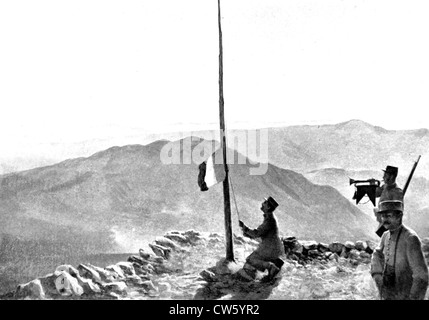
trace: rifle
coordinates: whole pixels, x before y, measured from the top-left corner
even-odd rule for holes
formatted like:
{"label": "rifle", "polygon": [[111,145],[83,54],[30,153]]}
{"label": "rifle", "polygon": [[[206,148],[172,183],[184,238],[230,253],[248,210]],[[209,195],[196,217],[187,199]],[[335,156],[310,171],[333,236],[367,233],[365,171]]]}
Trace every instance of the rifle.
{"label": "rifle", "polygon": [[[419,155],[417,160],[416,160],[408,177],[403,189],[403,194],[405,197],[405,194],[407,190],[413,175],[416,168],[420,159],[421,155]],[[381,221],[377,230],[376,229],[376,233],[380,238],[387,229],[382,225]]]}
{"label": "rifle", "polygon": [[418,163],[420,159],[421,155],[420,154],[417,160],[414,164],[412,169],[404,186],[403,192],[404,196],[411,180]]}

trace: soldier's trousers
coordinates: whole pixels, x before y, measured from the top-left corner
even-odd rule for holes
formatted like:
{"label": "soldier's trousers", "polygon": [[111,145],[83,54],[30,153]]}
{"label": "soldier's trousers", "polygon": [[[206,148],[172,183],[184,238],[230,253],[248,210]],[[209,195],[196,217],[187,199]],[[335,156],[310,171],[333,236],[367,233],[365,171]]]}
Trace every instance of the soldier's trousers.
{"label": "soldier's trousers", "polygon": [[262,272],[263,272],[267,269],[270,269],[271,265],[274,265],[274,263],[265,259],[263,259],[260,255],[255,252],[254,252],[246,258],[246,262],[243,268],[248,274],[254,277],[256,273],[256,269]]}

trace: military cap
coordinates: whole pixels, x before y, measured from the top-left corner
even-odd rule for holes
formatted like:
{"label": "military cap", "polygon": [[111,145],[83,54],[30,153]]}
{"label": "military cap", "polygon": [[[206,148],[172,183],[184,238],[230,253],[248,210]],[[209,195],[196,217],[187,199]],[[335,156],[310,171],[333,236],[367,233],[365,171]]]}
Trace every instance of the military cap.
{"label": "military cap", "polygon": [[398,173],[398,168],[393,166],[388,165],[385,170],[381,170],[385,172],[396,176]]}
{"label": "military cap", "polygon": [[270,195],[268,198],[264,198],[264,200],[268,202],[270,206],[273,210],[277,208],[279,205]]}
{"label": "military cap", "polygon": [[398,200],[387,200],[379,202],[378,206],[379,210],[378,213],[385,213],[391,211],[399,211],[403,212],[404,205],[402,201]]}

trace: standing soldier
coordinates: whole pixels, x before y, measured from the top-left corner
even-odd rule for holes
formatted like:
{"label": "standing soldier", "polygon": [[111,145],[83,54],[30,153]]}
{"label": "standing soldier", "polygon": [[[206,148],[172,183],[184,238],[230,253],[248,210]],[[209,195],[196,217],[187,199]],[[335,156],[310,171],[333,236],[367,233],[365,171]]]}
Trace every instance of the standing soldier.
{"label": "standing soldier", "polygon": [[375,250],[372,256],[371,265],[371,274],[377,286],[381,300],[409,300],[407,299],[423,300],[425,296],[428,285],[428,268],[423,253],[420,239],[414,231],[402,224],[403,210],[403,204],[402,200],[391,199],[378,202],[380,219],[383,225],[388,231],[383,234],[379,245]]}
{"label": "standing soldier", "polygon": [[[379,197],[379,203],[386,200],[391,200],[395,199],[398,200],[403,201],[404,195],[403,190],[397,186],[396,180],[398,173],[398,168],[393,166],[388,165],[384,171],[383,180],[384,184],[376,189],[376,197]],[[381,222],[381,217],[378,211],[378,208],[374,208],[374,212],[377,220],[380,224],[376,233],[381,237],[384,231],[386,231]]]}
{"label": "standing soldier", "polygon": [[380,202],[386,200],[391,200],[395,199],[398,200],[403,201],[403,190],[397,186],[396,180],[398,173],[398,168],[388,165],[384,171],[383,180],[384,184],[376,190],[376,197],[380,197]]}

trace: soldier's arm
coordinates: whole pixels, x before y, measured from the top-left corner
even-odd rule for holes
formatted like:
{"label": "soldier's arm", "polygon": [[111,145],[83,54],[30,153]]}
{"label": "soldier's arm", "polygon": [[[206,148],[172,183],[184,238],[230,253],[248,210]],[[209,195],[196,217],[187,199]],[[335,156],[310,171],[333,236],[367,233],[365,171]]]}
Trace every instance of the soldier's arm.
{"label": "soldier's arm", "polygon": [[384,267],[384,256],[383,252],[386,234],[387,233],[384,233],[381,238],[380,243],[375,249],[372,255],[371,262],[371,275],[377,287],[380,297],[382,294],[382,275]]}
{"label": "soldier's arm", "polygon": [[264,236],[269,230],[270,228],[269,222],[265,220],[264,221],[258,228],[254,229],[250,229],[246,227],[243,230],[245,234],[246,235],[251,238],[256,238]]}
{"label": "soldier's arm", "polygon": [[388,233],[384,233],[381,239],[379,244],[375,249],[372,255],[371,262],[371,276],[374,276],[373,277],[378,274],[381,275],[383,271],[384,267],[384,256],[383,252],[386,235]]}
{"label": "soldier's arm", "polygon": [[376,196],[377,198],[380,197],[383,191],[384,185],[377,187],[376,190]]}
{"label": "soldier's arm", "polygon": [[243,235],[250,238],[255,238],[250,234],[248,233],[252,230],[243,222],[241,222],[242,224],[242,228],[241,226],[243,233]]}
{"label": "soldier's arm", "polygon": [[420,240],[417,235],[411,235],[407,240],[407,255],[410,267],[412,271],[413,282],[410,293],[410,299],[415,300],[423,300],[425,296],[428,286],[428,269],[423,253]]}

